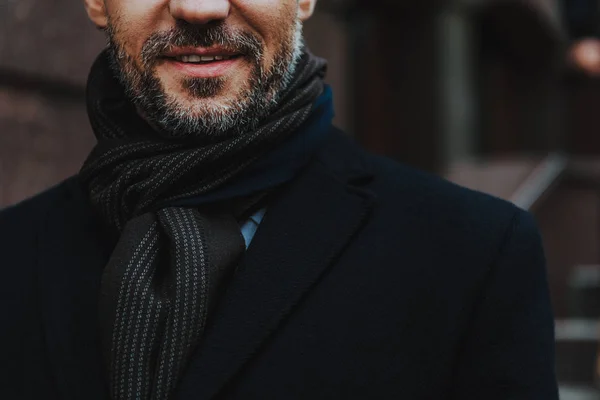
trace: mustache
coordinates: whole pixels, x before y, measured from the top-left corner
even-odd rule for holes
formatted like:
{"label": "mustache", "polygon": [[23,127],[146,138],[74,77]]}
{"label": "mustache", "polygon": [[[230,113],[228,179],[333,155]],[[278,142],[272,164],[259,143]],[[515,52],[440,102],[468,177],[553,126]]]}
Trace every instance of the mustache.
{"label": "mustache", "polygon": [[231,28],[223,24],[205,26],[201,25],[195,25],[183,22],[177,24],[177,26],[167,31],[157,32],[151,35],[145,42],[142,48],[141,56],[143,64],[147,66],[151,66],[162,56],[175,48],[184,47],[207,47],[218,46],[225,50],[242,54],[257,61],[262,58],[263,48],[261,40],[254,34],[249,32]]}

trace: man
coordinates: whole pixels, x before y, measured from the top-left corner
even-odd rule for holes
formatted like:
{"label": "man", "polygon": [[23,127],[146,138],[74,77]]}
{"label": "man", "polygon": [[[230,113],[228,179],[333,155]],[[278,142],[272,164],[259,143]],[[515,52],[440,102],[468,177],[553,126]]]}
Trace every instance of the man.
{"label": "man", "polygon": [[531,216],[502,201],[454,185],[362,151],[332,125],[331,90],[322,84],[326,64],[303,48],[301,25],[312,14],[316,0],[85,0],[90,20],[108,33],[109,45],[92,67],[88,85],[88,112],[98,143],[78,175],[43,194],[0,213],[3,322],[1,398],[8,399],[478,399],[557,399],[553,359],[553,326],[540,239]]}

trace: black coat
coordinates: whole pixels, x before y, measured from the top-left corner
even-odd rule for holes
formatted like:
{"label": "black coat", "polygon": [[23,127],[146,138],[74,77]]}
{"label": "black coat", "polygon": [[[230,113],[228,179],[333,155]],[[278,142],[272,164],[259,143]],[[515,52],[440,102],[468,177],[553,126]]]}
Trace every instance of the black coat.
{"label": "black coat", "polygon": [[[179,389],[178,399],[366,399],[557,400],[554,366],[553,322],[540,237],[531,216],[506,202],[468,190],[377,156],[368,155],[336,131],[297,179],[274,200],[223,299],[214,314]],[[1,399],[107,399],[97,334],[97,298],[101,273],[112,250],[75,177],[43,194],[0,213],[1,310],[0,389]]]}

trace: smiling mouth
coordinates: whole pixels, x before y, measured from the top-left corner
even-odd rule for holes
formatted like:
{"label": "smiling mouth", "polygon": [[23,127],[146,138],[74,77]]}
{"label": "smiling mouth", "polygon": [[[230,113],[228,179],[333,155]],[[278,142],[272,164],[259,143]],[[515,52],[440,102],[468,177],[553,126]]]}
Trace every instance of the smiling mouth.
{"label": "smiling mouth", "polygon": [[222,62],[232,61],[243,57],[243,53],[234,52],[226,50],[219,51],[218,49],[211,49],[207,50],[203,49],[189,49],[189,51],[185,51],[184,49],[180,49],[164,54],[162,58],[168,61],[186,64],[209,64],[213,63],[218,64]]}
{"label": "smiling mouth", "polygon": [[191,78],[215,78],[223,76],[235,68],[240,66],[239,61],[244,59],[244,55],[240,53],[221,52],[213,51],[206,54],[195,54],[192,52],[182,52],[167,54],[162,57],[168,68],[172,68],[179,73]]}
{"label": "smiling mouth", "polygon": [[170,58],[176,61],[184,63],[199,64],[204,64],[221,61],[225,61],[235,59],[241,57],[241,55],[219,55],[211,56],[189,55],[180,55],[182,56],[170,57]]}

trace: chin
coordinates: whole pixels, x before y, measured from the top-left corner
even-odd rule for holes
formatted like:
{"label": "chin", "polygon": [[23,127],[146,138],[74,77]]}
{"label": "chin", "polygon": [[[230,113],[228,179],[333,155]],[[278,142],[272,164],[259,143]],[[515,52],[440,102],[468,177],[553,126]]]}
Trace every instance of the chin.
{"label": "chin", "polygon": [[220,110],[225,111],[231,108],[233,104],[239,103],[239,100],[232,100],[222,95],[218,95],[206,98],[195,98],[185,94],[181,94],[182,97],[185,96],[185,100],[176,102],[180,107],[180,108],[193,116],[201,116],[207,113],[207,110],[215,111]]}

